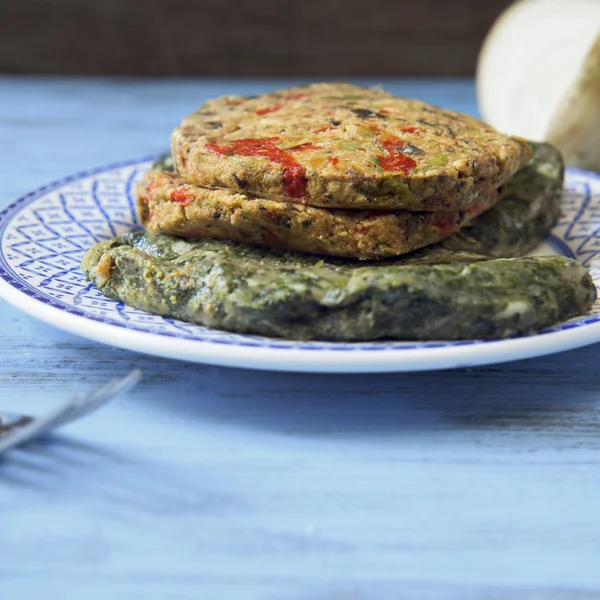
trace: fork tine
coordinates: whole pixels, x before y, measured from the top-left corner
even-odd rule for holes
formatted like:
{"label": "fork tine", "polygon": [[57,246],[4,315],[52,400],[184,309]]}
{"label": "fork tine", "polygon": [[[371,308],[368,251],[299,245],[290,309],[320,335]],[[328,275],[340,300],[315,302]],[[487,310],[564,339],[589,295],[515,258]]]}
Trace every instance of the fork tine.
{"label": "fork tine", "polygon": [[100,406],[99,399],[104,402],[113,397],[110,393],[114,386],[112,379],[111,381],[100,388],[96,388],[85,394],[80,394],[72,399],[72,404],[65,407],[65,410],[59,414],[52,420],[52,424],[48,424],[52,429],[62,426],[94,410],[96,405]]}
{"label": "fork tine", "polygon": [[50,429],[63,426],[64,424],[82,417],[96,410],[113,398],[119,394],[129,390],[136,384],[141,375],[140,369],[135,369],[123,378],[114,378],[101,387],[93,389],[90,393],[80,395],[80,398],[76,398],[71,410],[60,415],[53,423]]}
{"label": "fork tine", "polygon": [[113,379],[105,385],[86,394],[82,393],[72,396],[69,400],[46,416],[34,420],[29,424],[20,429],[0,442],[0,455],[4,451],[23,443],[35,437],[65,424],[87,414],[100,407],[118,394],[128,390],[139,380],[141,373],[140,369],[135,369],[122,379]]}
{"label": "fork tine", "polygon": [[[123,378],[115,378],[111,380],[104,386],[98,389],[96,394],[92,394],[90,399],[93,406],[92,410],[96,410],[100,406],[112,398],[131,389],[139,380],[141,376],[141,370],[135,369]],[[89,410],[87,403],[84,407],[82,404],[82,410]]]}
{"label": "fork tine", "polygon": [[49,414],[45,417],[41,417],[41,422],[43,425],[42,430],[51,430],[62,426],[84,415],[86,408],[93,406],[93,400],[98,396],[99,392],[105,390],[109,385],[112,387],[112,381],[101,388],[96,388],[88,392],[81,392],[74,395],[54,412]]}
{"label": "fork tine", "polygon": [[96,410],[120,393],[121,389],[117,381],[112,381],[104,386],[95,390],[84,400],[73,406],[73,410],[69,413],[61,417],[60,422],[55,425],[56,428],[69,422],[80,418]]}

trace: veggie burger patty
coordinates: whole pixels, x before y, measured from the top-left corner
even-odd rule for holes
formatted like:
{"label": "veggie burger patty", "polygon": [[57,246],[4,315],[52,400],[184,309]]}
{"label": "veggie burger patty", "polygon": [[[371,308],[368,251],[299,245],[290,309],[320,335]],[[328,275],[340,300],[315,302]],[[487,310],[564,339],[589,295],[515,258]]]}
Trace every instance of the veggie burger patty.
{"label": "veggie burger patty", "polygon": [[177,172],[188,182],[203,186],[227,188],[234,191],[330,208],[432,211],[462,210],[482,202],[486,190],[498,187],[526,163],[530,155],[526,141],[504,135],[472,117],[432,106],[419,101],[394,97],[382,90],[339,83],[325,83],[287,89],[256,97],[227,96],[208,102],[186,118],[172,133],[172,152]]}
{"label": "veggie burger patty", "polygon": [[269,200],[221,188],[207,188],[187,183],[181,176],[158,170],[150,170],[137,189],[136,203],[141,224],[150,231],[189,238],[206,238],[221,239],[310,253],[363,259],[376,259],[399,255],[436,242],[455,232],[468,221],[495,204],[500,196],[499,190],[486,191],[477,203],[462,211],[415,212],[401,211],[329,209],[290,202]]}

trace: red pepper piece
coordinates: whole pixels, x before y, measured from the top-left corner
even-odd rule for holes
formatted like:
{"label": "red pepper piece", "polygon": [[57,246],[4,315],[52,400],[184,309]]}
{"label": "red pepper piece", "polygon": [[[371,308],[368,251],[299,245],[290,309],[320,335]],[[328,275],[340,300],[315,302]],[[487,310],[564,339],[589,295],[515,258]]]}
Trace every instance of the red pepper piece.
{"label": "red pepper piece", "polygon": [[388,136],[380,141],[389,155],[386,156],[382,155],[377,157],[382,168],[386,171],[400,171],[406,175],[418,164],[412,158],[401,153],[401,150],[404,146],[404,141],[395,136]]}
{"label": "red pepper piece", "polygon": [[299,198],[305,196],[306,186],[306,179],[305,170],[290,153],[279,148],[275,143],[279,138],[274,137],[270,138],[248,139],[236,140],[222,144],[214,142],[207,143],[206,147],[222,155],[255,156],[263,157],[283,167],[284,189],[287,196]]}
{"label": "red pepper piece", "polygon": [[279,104],[272,107],[265,108],[257,110],[254,112],[258,115],[263,115],[271,113],[276,111],[282,108],[284,104]]}
{"label": "red pepper piece", "polygon": [[171,200],[180,203],[184,206],[188,206],[193,200],[193,196],[185,189],[178,188],[172,192],[170,196]]}
{"label": "red pepper piece", "polygon": [[443,216],[439,216],[435,219],[433,223],[436,228],[445,236],[452,234],[456,228],[456,221],[454,216],[448,214]]}

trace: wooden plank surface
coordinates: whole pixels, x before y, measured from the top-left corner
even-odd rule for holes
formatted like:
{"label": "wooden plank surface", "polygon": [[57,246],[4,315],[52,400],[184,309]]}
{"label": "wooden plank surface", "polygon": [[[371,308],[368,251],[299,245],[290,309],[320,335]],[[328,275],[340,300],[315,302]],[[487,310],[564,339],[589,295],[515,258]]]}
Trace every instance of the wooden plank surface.
{"label": "wooden plank surface", "polygon": [[[0,463],[0,598],[165,600],[195,598],[223,600],[449,600],[555,600],[600,598],[600,345],[537,359],[472,369],[431,373],[347,376],[286,374],[216,368],[149,357],[90,342],[39,323],[0,301],[0,408],[39,413],[74,391],[86,389],[138,365],[144,373],[141,383],[128,394],[46,442],[11,454]],[[3,176],[0,209],[17,196],[72,172],[158,151],[166,147],[169,129],[186,112],[218,93],[257,93],[279,85],[267,82],[147,81],[0,78],[0,162]],[[386,89],[461,110],[475,111],[472,82],[383,81]]]}
{"label": "wooden plank surface", "polygon": [[421,0],[417,2],[397,0],[305,0],[301,2],[282,2],[278,0],[150,0],[143,2],[131,0],[56,0],[3,0],[0,6],[0,72],[85,74],[245,76],[442,76],[473,75],[478,50],[485,33],[509,0],[462,0],[454,3],[443,0]]}

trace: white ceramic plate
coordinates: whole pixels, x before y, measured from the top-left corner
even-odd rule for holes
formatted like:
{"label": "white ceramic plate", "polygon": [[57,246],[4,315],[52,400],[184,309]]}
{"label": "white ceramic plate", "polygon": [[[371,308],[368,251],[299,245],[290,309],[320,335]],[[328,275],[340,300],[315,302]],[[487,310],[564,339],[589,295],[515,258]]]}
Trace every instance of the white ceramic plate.
{"label": "white ceramic plate", "polygon": [[[29,314],[59,328],[103,343],[149,354],[205,363],[272,370],[327,372],[378,372],[411,371],[474,366],[548,354],[600,341],[600,302],[596,303],[589,314],[531,336],[508,340],[412,343],[391,341],[364,343],[300,342],[228,333],[148,314],[105,298],[86,279],[78,267],[84,252],[95,243],[127,231],[136,226],[132,195],[133,184],[151,164],[152,158],[119,164],[72,176],[33,192],[15,202],[0,213],[0,296]],[[565,186],[563,219],[536,254],[561,254],[576,258],[590,268],[596,281],[600,281],[600,175],[569,169]]]}

